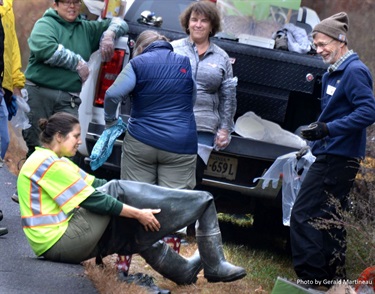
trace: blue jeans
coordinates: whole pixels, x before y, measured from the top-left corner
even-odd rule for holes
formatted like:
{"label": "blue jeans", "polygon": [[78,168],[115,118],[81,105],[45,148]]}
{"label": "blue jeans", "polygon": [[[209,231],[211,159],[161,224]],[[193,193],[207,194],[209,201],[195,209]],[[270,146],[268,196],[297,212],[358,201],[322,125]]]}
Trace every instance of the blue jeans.
{"label": "blue jeans", "polygon": [[10,137],[9,139],[8,120],[8,112],[5,100],[3,94],[0,90],[0,101],[1,99],[0,108],[0,141],[1,151],[0,155],[3,160],[4,158],[9,145]]}

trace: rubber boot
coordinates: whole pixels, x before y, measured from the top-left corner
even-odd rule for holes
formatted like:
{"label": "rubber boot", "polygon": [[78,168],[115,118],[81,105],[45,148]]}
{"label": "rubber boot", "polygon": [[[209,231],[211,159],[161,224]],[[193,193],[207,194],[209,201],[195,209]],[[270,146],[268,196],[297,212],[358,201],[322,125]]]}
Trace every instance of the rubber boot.
{"label": "rubber boot", "polygon": [[172,248],[162,241],[158,241],[149,248],[144,251],[140,252],[140,254],[151,267],[162,275],[166,278],[171,280],[179,285],[187,285],[195,283],[197,280],[197,276],[199,272],[202,268],[200,257],[197,251],[191,258],[187,259],[176,253]]}
{"label": "rubber boot", "polygon": [[247,275],[244,268],[233,265],[226,261],[224,254],[221,234],[218,222],[216,209],[213,201],[208,207],[200,218],[197,225],[196,238],[203,265],[204,273],[204,277],[210,282],[231,282],[242,278]]}
{"label": "rubber boot", "polygon": [[8,233],[8,229],[4,227],[0,227],[0,236],[5,235]]}

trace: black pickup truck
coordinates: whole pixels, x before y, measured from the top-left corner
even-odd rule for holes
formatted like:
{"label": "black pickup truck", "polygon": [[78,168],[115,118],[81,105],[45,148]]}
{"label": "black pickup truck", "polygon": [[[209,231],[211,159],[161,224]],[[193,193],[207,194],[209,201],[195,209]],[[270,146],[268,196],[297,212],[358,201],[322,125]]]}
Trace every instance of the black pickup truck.
{"label": "black pickup truck", "polygon": [[[238,77],[237,96],[237,109],[235,120],[247,112],[252,111],[262,118],[278,124],[284,129],[294,133],[300,126],[309,124],[316,119],[320,109],[321,78],[326,68],[320,57],[309,54],[302,54],[275,49],[270,49],[243,44],[233,40],[215,37],[211,40],[225,50],[232,60],[234,76]],[[212,152],[203,182],[204,188],[212,192],[216,199],[219,211],[238,214],[260,212],[262,216],[266,216],[265,211],[272,213],[271,217],[276,217],[269,208],[273,206],[280,208],[281,182],[276,189],[271,187],[262,190],[262,181],[254,181],[256,177],[261,177],[278,156],[297,150],[294,148],[245,138],[234,133],[230,144],[225,150]],[[179,24],[178,15],[193,1],[183,0],[135,0],[125,15],[129,28],[126,49],[119,46],[118,50],[123,51],[124,60],[113,62],[120,69],[126,63],[131,55],[131,49],[139,33],[146,29],[153,29],[173,40],[185,37]],[[115,74],[103,74],[104,69],[99,70],[96,95],[101,91],[101,97],[81,97],[87,105],[80,112],[82,122],[82,115],[89,119],[87,129],[83,128],[84,150],[79,152],[85,157],[86,168],[92,172],[87,164],[89,160],[88,156],[104,128],[104,118],[102,106],[104,90],[100,91],[102,83],[105,90],[110,85],[100,80],[106,77],[116,78]],[[105,164],[96,171],[109,178],[119,178],[122,136],[116,142],[112,153]],[[160,27],[140,21],[142,11],[150,11],[163,18],[163,22]],[[126,119],[129,114],[129,105],[123,104],[118,111]],[[281,216],[276,220],[281,223]],[[90,115],[84,114],[91,111]]]}

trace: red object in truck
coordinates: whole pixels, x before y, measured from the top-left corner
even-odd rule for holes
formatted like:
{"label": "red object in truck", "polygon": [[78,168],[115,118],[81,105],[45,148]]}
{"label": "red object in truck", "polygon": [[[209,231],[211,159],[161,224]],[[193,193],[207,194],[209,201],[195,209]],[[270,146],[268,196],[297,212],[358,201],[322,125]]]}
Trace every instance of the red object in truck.
{"label": "red object in truck", "polygon": [[111,86],[123,68],[123,64],[125,56],[125,50],[116,49],[112,58],[109,62],[103,62],[98,77],[96,92],[94,102],[94,106],[99,106],[104,107],[104,99],[106,90]]}

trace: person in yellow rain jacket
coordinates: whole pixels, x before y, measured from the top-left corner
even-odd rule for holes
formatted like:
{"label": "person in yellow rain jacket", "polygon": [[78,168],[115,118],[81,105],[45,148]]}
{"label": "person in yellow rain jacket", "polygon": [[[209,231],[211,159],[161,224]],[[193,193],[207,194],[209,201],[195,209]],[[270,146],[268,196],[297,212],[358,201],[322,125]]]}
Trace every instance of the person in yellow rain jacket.
{"label": "person in yellow rain jacket", "polygon": [[[40,119],[41,138],[42,147],[37,147],[21,168],[17,182],[23,229],[29,243],[37,256],[42,256],[48,260],[72,263],[78,263],[93,257],[101,258],[114,253],[125,255],[138,253],[159,273],[178,284],[191,284],[197,280],[197,275],[203,265],[205,278],[210,282],[228,282],[243,278],[246,274],[245,270],[226,261],[224,256],[220,231],[213,197],[209,192],[167,188],[149,184],[123,180],[113,180],[107,183],[85,172],[67,158],[75,155],[81,140],[79,121],[74,115],[59,111],[48,119]],[[186,259],[177,253],[161,239],[165,236],[198,220],[196,235],[200,254],[195,254],[190,259]]]}
{"label": "person in yellow rain jacket", "polygon": [[[4,68],[2,85],[4,92],[4,100],[5,104],[11,103],[13,95],[21,96],[21,90],[25,84],[25,77],[21,70],[21,57],[15,26],[15,19],[13,11],[13,0],[0,0],[0,15],[5,37],[4,40]],[[9,113],[8,113],[5,120],[5,116],[1,116],[1,149],[0,158],[1,164],[4,159],[9,143],[9,138],[8,121]],[[14,115],[16,113],[12,113],[10,116]]]}
{"label": "person in yellow rain jacket", "polygon": [[25,84],[25,77],[22,71],[22,67],[20,50],[15,26],[15,19],[13,9],[13,0],[0,0],[4,3],[0,8],[1,21],[3,25],[5,37],[4,44],[4,76],[2,85],[6,93],[5,94],[7,100],[9,100],[12,95],[22,96],[21,91]]}

